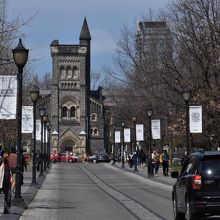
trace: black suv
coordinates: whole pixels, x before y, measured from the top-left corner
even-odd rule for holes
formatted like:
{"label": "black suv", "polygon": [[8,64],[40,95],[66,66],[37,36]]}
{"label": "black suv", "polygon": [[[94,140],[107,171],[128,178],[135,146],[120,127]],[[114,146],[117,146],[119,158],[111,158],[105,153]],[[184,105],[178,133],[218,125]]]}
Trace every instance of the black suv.
{"label": "black suv", "polygon": [[202,216],[207,215],[220,215],[220,152],[210,151],[201,151],[190,154],[185,161],[182,167],[181,173],[175,172],[171,172],[171,176],[178,179],[173,188],[172,194],[174,217],[175,220],[199,220]]}

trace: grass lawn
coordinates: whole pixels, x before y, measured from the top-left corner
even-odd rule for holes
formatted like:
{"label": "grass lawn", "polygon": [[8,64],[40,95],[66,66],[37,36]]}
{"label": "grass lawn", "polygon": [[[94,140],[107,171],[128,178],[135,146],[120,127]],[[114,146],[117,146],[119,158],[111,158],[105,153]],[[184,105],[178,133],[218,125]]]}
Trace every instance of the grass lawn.
{"label": "grass lawn", "polygon": [[172,171],[176,171],[180,172],[182,168],[182,166],[177,164],[172,164],[171,163],[170,168],[171,173]]}

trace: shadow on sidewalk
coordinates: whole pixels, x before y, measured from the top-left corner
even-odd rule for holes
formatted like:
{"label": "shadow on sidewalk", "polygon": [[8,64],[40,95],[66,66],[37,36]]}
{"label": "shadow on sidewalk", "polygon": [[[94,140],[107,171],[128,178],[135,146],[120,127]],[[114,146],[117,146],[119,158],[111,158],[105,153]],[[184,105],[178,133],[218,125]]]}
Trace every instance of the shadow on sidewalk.
{"label": "shadow on sidewalk", "polygon": [[41,187],[46,177],[50,170],[50,168],[48,171],[44,171],[44,175],[42,176],[38,176],[37,181],[37,185],[33,185],[31,184],[32,180],[32,173],[31,171],[32,167],[30,166],[29,165],[28,170],[24,175],[24,183],[22,187],[22,191],[21,195],[24,200],[25,205],[21,206],[23,207],[15,206],[13,204],[13,195],[12,198],[12,205],[11,210],[9,214],[3,214],[3,212],[4,206],[3,208],[4,202],[4,194],[1,194],[0,197],[0,219],[3,220],[18,220],[24,211],[28,206],[34,198],[36,194]]}

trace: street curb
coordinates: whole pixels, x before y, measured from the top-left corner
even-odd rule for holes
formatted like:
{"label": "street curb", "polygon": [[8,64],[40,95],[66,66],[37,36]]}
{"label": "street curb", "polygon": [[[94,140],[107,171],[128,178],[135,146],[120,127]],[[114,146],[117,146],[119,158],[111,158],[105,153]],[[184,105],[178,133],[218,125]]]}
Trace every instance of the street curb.
{"label": "street curb", "polygon": [[23,200],[24,198],[25,206],[23,207],[13,206],[13,202],[12,200],[12,205],[11,210],[9,214],[5,214],[1,216],[0,217],[1,220],[19,220],[20,216],[22,215],[26,208],[27,209],[28,209],[28,205],[31,203],[38,191],[41,187],[46,177],[50,170],[50,168],[48,171],[44,171],[44,175],[42,176],[38,176],[37,181],[38,184],[36,185],[31,185],[31,183],[30,183],[28,188],[27,191],[22,194]]}

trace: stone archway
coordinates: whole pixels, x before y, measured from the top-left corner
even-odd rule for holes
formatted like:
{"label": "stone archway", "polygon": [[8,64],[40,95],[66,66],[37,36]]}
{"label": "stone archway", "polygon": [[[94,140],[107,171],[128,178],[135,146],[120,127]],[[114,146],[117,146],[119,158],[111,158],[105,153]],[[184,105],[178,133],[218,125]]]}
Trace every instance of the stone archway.
{"label": "stone archway", "polygon": [[64,153],[68,151],[69,152],[73,152],[74,150],[75,145],[76,147],[76,142],[74,140],[68,139],[64,141],[61,146],[61,152]]}

